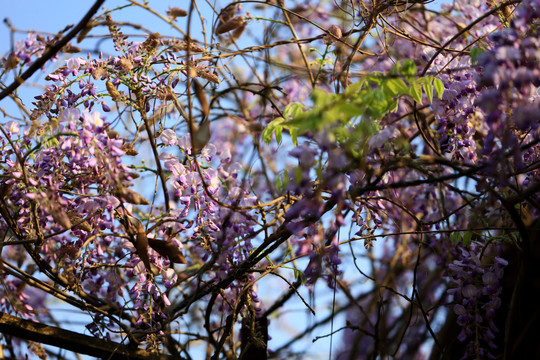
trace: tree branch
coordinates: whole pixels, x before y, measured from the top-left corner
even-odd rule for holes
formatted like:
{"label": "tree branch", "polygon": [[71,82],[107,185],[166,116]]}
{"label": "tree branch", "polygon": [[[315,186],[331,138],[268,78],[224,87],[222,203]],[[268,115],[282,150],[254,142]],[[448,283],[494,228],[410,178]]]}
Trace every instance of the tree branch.
{"label": "tree branch", "polygon": [[168,355],[158,355],[124,345],[109,341],[104,340],[36,322],[26,320],[13,316],[4,313],[0,313],[0,333],[7,334],[25,340],[33,341],[57,347],[75,352],[79,354],[83,354],[111,360],[118,359],[143,360],[158,359],[169,360],[174,358]]}
{"label": "tree branch", "polygon": [[49,60],[55,55],[72,39],[76,36],[79,31],[83,29],[105,0],[97,0],[92,7],[75,27],[65,36],[50,48],[27,69],[21,76],[16,78],[13,82],[0,93],[0,100],[12,93],[38,70]]}

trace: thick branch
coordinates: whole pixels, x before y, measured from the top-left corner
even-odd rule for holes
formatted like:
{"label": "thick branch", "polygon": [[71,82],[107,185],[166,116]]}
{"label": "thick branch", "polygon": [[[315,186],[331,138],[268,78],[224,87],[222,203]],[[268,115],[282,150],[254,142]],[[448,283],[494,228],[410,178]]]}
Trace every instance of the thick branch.
{"label": "thick branch", "polygon": [[78,353],[111,360],[116,359],[148,360],[153,359],[173,359],[173,357],[166,355],[158,355],[117,343],[100,339],[55,327],[18,318],[4,313],[0,313],[0,332],[26,340],[33,341],[44,344],[50,345]]}
{"label": "thick branch", "polygon": [[105,0],[97,0],[92,7],[75,27],[65,36],[50,48],[27,69],[21,76],[16,78],[13,83],[4,89],[0,94],[0,100],[12,93],[16,89],[29,78],[64,47],[68,42],[76,36],[78,32],[84,28],[92,17],[98,10]]}

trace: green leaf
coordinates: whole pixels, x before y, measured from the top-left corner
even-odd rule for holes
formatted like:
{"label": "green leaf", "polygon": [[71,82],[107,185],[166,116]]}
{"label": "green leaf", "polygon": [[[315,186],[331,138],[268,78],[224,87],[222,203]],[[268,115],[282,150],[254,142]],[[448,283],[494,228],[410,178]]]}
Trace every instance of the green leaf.
{"label": "green leaf", "polygon": [[438,99],[442,99],[443,94],[444,90],[444,86],[443,82],[439,79],[438,78],[434,78],[433,85],[437,94]]}
{"label": "green leaf", "polygon": [[416,102],[421,103],[422,103],[422,89],[421,85],[416,82],[413,82],[411,85],[410,90],[410,94]]}
{"label": "green leaf", "polygon": [[303,174],[301,169],[297,167],[293,169],[294,173],[294,179],[296,184],[300,184],[303,178]]}
{"label": "green leaf", "polygon": [[284,171],[277,176],[276,175],[275,183],[276,187],[279,191],[283,191],[286,189],[290,179],[289,173],[287,169],[284,170]]}
{"label": "green leaf", "polygon": [[284,259],[286,258],[293,253],[292,249],[289,245],[289,247],[287,247],[286,251],[283,257]]}
{"label": "green leaf", "polygon": [[372,76],[368,77],[368,82],[375,85],[379,86],[382,81],[382,78],[379,76]]}
{"label": "green leaf", "polygon": [[338,113],[337,115],[344,120],[349,120],[355,117],[359,116],[363,114],[363,108],[362,108],[357,105],[353,103],[340,103],[342,104],[337,104],[336,109]]}
{"label": "green leaf", "polygon": [[408,88],[404,81],[400,78],[390,78],[385,84],[393,91],[395,95],[399,94],[400,95],[408,94],[409,93]]}
{"label": "green leaf", "polygon": [[297,140],[298,132],[296,127],[292,127],[294,128],[290,128],[290,133],[291,139],[293,143],[294,146],[297,146]]}
{"label": "green leaf", "polygon": [[[274,131],[276,132],[276,139],[280,144],[281,138],[282,124],[284,123],[285,119],[280,117],[275,119],[267,125],[267,126],[263,131],[262,136],[263,140],[267,143],[271,143]],[[279,135],[278,134],[279,131]]]}
{"label": "green leaf", "polygon": [[299,103],[291,103],[286,106],[283,111],[283,116],[285,119],[289,119],[291,117],[295,118],[294,117],[301,113],[306,107],[303,105]]}
{"label": "green leaf", "polygon": [[463,236],[462,242],[463,240],[463,245],[464,247],[468,247],[471,243],[471,241],[473,233],[472,231],[467,231]]}
{"label": "green leaf", "polygon": [[269,143],[272,141],[273,131],[273,129],[268,126],[263,130],[262,134],[262,138],[264,142]]}
{"label": "green leaf", "polygon": [[389,103],[389,111],[394,113],[398,111],[398,106],[399,102],[396,98]]}
{"label": "green leaf", "polygon": [[402,65],[400,69],[401,74],[405,77],[415,77],[417,74],[417,68],[413,60],[409,59],[405,60],[404,60]]}
{"label": "green leaf", "polygon": [[347,96],[355,95],[361,91],[364,84],[365,84],[366,80],[364,79],[361,80],[348,86],[345,90],[344,95]]}
{"label": "green leaf", "polygon": [[282,136],[282,126],[276,126],[275,131],[276,140],[278,144],[281,144]]}
{"label": "green leaf", "polygon": [[311,95],[311,99],[313,100],[315,107],[323,107],[334,102],[334,99],[336,95],[327,93],[327,92],[318,88],[317,88],[315,89],[314,89]]}
{"label": "green leaf", "polygon": [[478,55],[479,55],[484,52],[484,51],[485,50],[480,47],[473,47],[470,52],[470,57],[472,62],[475,63],[477,62],[477,59]]}
{"label": "green leaf", "polygon": [[458,244],[461,240],[462,239],[460,233],[458,232],[452,232],[449,239],[452,244]]}
{"label": "green leaf", "polygon": [[433,97],[434,88],[430,78],[428,81],[427,81],[423,84],[424,90],[428,99],[430,103],[432,103]]}

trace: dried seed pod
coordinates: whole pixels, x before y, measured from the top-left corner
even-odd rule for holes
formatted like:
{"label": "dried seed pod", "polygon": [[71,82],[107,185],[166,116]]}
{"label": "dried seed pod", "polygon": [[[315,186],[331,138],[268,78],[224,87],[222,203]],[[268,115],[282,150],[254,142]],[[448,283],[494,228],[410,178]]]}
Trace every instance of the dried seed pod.
{"label": "dried seed pod", "polygon": [[42,125],[37,129],[36,134],[37,136],[41,136],[42,135],[46,132],[47,128],[47,124],[44,124]]}
{"label": "dried seed pod", "polygon": [[220,35],[225,33],[236,29],[243,25],[244,21],[246,20],[244,16],[240,16],[232,19],[216,27],[215,33],[216,35]]}
{"label": "dried seed pod", "polygon": [[126,72],[130,72],[133,68],[134,66],[132,61],[131,60],[131,59],[124,57],[123,57],[119,60],[118,64],[121,69]]}
{"label": "dried seed pod", "polygon": [[112,129],[109,129],[107,132],[107,134],[108,138],[113,139],[117,138],[119,137],[119,133],[116,131]]}
{"label": "dried seed pod", "polygon": [[139,154],[137,150],[134,149],[132,144],[123,144],[121,148],[125,153],[128,156],[135,156]]}
{"label": "dried seed pod", "polygon": [[10,53],[5,64],[5,69],[8,70],[14,69],[19,63],[20,61],[20,59],[12,53]]}
{"label": "dried seed pod", "polygon": [[162,256],[167,258],[173,263],[184,264],[188,264],[180,249],[175,245],[171,242],[149,238],[149,246],[157,252]]}
{"label": "dried seed pod", "polygon": [[125,202],[136,205],[149,205],[150,203],[149,201],[135,191],[128,188],[123,188],[118,190],[117,195],[119,198]]}
{"label": "dried seed pod", "polygon": [[172,21],[176,20],[177,17],[184,17],[188,15],[187,11],[177,7],[170,7],[168,11],[166,12],[170,20]]}
{"label": "dried seed pod", "polygon": [[122,100],[121,94],[118,91],[114,85],[111,81],[107,80],[106,83],[106,88],[110,95],[113,101],[118,102]]}
{"label": "dried seed pod", "polygon": [[68,214],[68,215],[74,224],[73,227],[74,228],[85,231],[89,233],[93,230],[92,226],[87,221],[83,219],[78,215],[72,212]]}
{"label": "dried seed pod", "polygon": [[81,48],[74,46],[70,44],[68,44],[62,48],[62,52],[67,53],[77,53],[81,52]]}
{"label": "dried seed pod", "polygon": [[201,106],[202,111],[205,118],[209,117],[210,110],[206,95],[203,88],[198,82],[197,80],[193,79],[192,82],[195,93],[198,100]]}
{"label": "dried seed pod", "polygon": [[332,25],[328,28],[327,32],[335,37],[335,38],[340,39],[341,39],[342,35],[342,31],[340,27],[336,25]]}
{"label": "dried seed pod", "polygon": [[188,41],[183,41],[177,40],[171,44],[171,49],[175,51],[187,51],[189,48],[189,51],[194,53],[205,52],[204,48],[196,44],[192,41],[186,42]]}
{"label": "dried seed pod", "polygon": [[159,44],[159,40],[161,37],[160,33],[153,33],[148,36],[148,37],[141,45],[141,49],[146,52],[149,53],[153,53],[157,48]]}
{"label": "dried seed pod", "polygon": [[138,151],[131,147],[127,149],[126,150],[126,155],[131,156],[137,156],[139,154]]}
{"label": "dried seed pod", "polygon": [[231,35],[232,40],[236,40],[240,38],[241,34],[242,35],[246,28],[248,23],[248,21],[244,21],[244,22],[241,26],[234,30],[232,34]]}
{"label": "dried seed pod", "polygon": [[135,241],[134,245],[136,249],[137,254],[142,261],[148,273],[153,274],[148,254],[148,246],[149,242],[146,234],[141,222],[138,220],[136,220],[136,228]]}
{"label": "dried seed pod", "polygon": [[196,153],[203,149],[208,143],[210,139],[211,135],[209,120],[208,119],[204,119],[199,126],[199,127],[193,130],[192,144],[193,152]]}
{"label": "dried seed pod", "polygon": [[211,72],[207,69],[200,69],[197,71],[197,75],[202,78],[214,83],[219,84],[220,84],[220,80],[218,76]]}
{"label": "dried seed pod", "polygon": [[50,210],[50,213],[53,218],[58,224],[67,229],[71,229],[72,225],[70,220],[66,212],[64,212],[61,208],[57,207]]}
{"label": "dried seed pod", "polygon": [[248,127],[249,131],[253,134],[260,134],[264,129],[264,127],[258,122],[254,121],[250,121]]}
{"label": "dried seed pod", "polygon": [[140,177],[139,173],[135,172],[131,172],[133,173],[128,173],[127,176],[131,179],[136,179]]}
{"label": "dried seed pod", "polygon": [[216,26],[216,28],[227,22],[232,19],[237,12],[239,7],[235,4],[229,4],[229,5],[222,9],[219,15],[218,16],[218,22]]}
{"label": "dried seed pod", "polygon": [[79,43],[83,41],[86,37],[88,34],[96,24],[97,23],[92,22],[88,22],[86,26],[81,30],[77,36],[77,43]]}
{"label": "dried seed pod", "polygon": [[105,71],[104,71],[103,67],[100,66],[94,69],[93,69],[91,74],[94,80],[97,80],[105,75]]}

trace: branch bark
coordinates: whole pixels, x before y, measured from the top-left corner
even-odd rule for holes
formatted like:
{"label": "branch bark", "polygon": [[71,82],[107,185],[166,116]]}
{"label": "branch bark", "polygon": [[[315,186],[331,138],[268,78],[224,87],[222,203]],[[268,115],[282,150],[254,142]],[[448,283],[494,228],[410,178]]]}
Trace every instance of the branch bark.
{"label": "branch bark", "polygon": [[74,352],[78,354],[83,354],[112,360],[116,359],[145,360],[155,359],[172,360],[174,357],[167,355],[158,355],[117,343],[100,339],[40,323],[35,322],[23,319],[0,312],[0,332],[26,340],[54,346]]}

